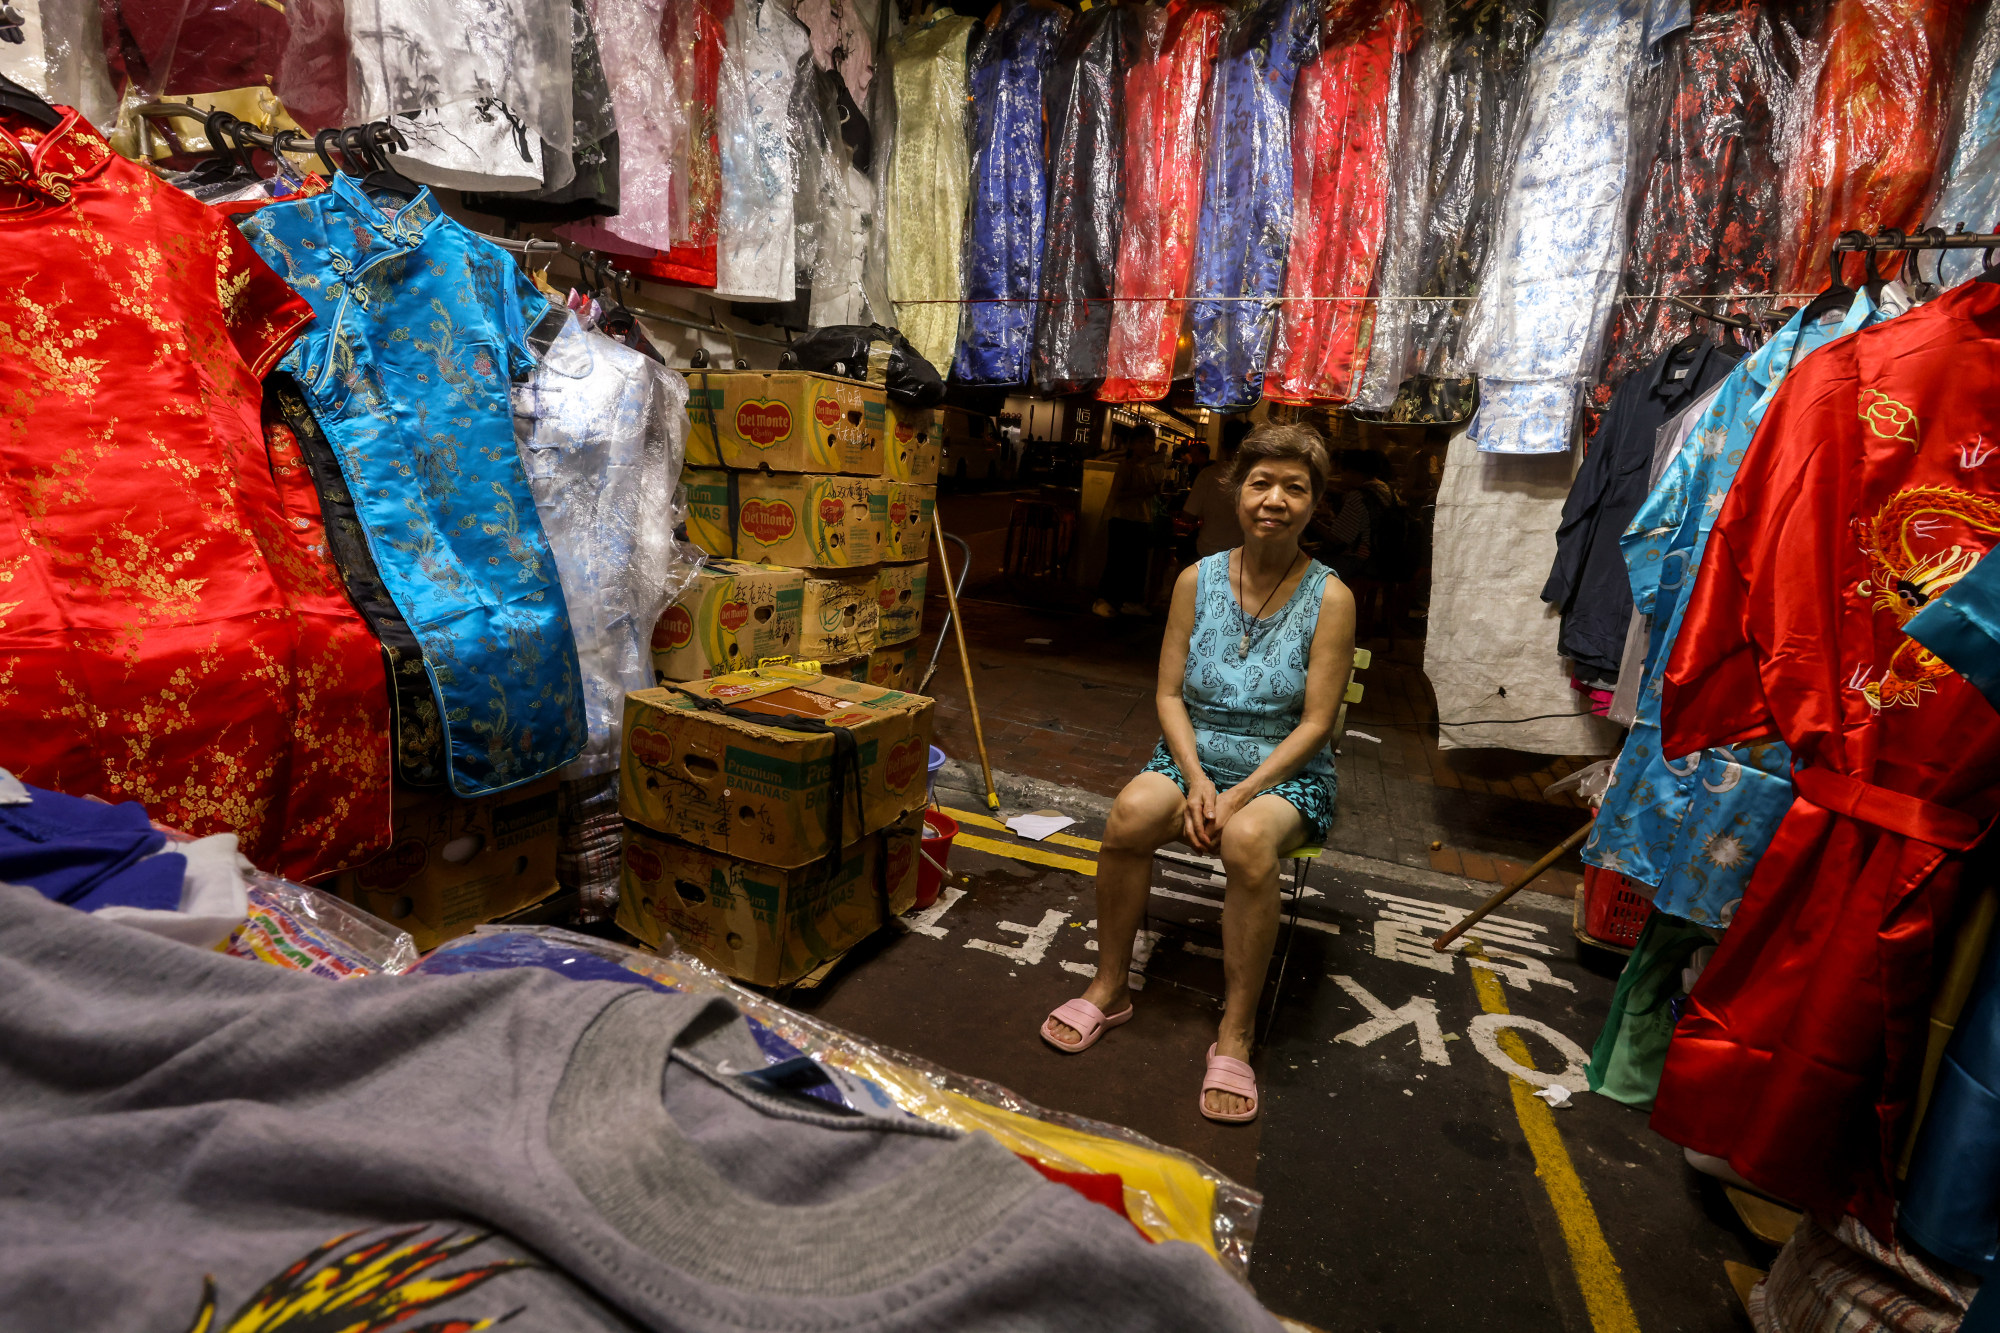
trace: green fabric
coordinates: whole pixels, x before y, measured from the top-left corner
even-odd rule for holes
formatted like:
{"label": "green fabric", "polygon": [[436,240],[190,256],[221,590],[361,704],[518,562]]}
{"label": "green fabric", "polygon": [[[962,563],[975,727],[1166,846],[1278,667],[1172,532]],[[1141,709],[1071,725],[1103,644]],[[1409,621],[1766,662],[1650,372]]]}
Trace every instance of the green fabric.
{"label": "green fabric", "polygon": [[1689,922],[1656,912],[1650,915],[1620,977],[1604,1027],[1594,1047],[1586,1075],[1590,1089],[1615,1100],[1646,1109],[1652,1108],[1674,1024],[1670,1001],[1680,993],[1680,976],[1695,951],[1714,942],[1709,933]]}

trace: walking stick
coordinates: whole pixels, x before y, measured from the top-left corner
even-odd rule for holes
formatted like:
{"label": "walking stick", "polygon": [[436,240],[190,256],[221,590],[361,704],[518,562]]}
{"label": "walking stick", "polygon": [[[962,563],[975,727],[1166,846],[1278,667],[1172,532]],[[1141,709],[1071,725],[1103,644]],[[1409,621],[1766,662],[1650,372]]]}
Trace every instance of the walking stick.
{"label": "walking stick", "polygon": [[960,654],[969,706],[986,787],[986,800],[990,809],[997,811],[1001,806],[995,789],[976,699],[972,666],[965,644],[962,617],[959,613],[956,590],[953,585],[945,542],[940,541],[936,547],[944,579],[956,642]]}
{"label": "walking stick", "polygon": [[1435,940],[1431,946],[1438,951],[1443,952],[1468,929],[1504,904],[1563,856],[1581,844],[1595,825],[1592,819],[1551,850],[1520,876],[1494,893],[1478,908]]}

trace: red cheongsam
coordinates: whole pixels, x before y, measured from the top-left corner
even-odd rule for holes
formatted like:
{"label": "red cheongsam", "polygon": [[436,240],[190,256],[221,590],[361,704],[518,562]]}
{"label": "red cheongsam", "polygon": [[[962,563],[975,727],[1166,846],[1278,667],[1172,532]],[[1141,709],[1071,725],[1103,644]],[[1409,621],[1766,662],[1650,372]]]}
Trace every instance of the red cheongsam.
{"label": "red cheongsam", "polygon": [[1391,133],[1400,107],[1398,89],[1403,58],[1420,34],[1420,24],[1406,0],[1347,0],[1326,14],[1320,56],[1300,71],[1293,98],[1294,211],[1299,223],[1293,228],[1277,347],[1264,393],[1275,402],[1350,402],[1368,359],[1373,323],[1372,306],[1362,300],[1372,284],[1386,223]]}
{"label": "red cheongsam", "polygon": [[1821,348],[1790,373],[1760,426],[1719,516],[1665,677],[1663,750],[1672,757],[1777,733],[1794,751],[1796,796],[1714,958],[1697,983],[1668,1054],[1652,1125],[1673,1141],[1724,1158],[1759,1187],[1809,1209],[1851,1211],[1882,1239],[1890,1238],[1892,1168],[1925,1052],[1927,1013],[1958,908],[1964,857],[2000,810],[2000,714],[1969,684],[1902,630],[1914,612],[1965,575],[2000,537],[2000,286],[1974,281],[1898,318]]}
{"label": "red cheongsam", "polygon": [[0,114],[0,547],[0,706],[7,766],[31,783],[73,794],[141,802],[155,819],[200,835],[234,830],[257,865],[303,880],[364,862],[389,845],[389,707],[379,648],[341,591],[291,452],[267,450],[260,419],[261,378],[311,316],[308,305],[259,259],[226,218],[116,155],[73,110],[52,132]]}

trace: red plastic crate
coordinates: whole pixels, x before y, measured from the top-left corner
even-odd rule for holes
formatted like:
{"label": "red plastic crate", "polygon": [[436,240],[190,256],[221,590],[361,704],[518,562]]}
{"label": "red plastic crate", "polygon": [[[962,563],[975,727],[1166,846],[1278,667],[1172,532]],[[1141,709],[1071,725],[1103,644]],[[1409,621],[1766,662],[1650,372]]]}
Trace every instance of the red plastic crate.
{"label": "red plastic crate", "polygon": [[1646,921],[1653,911],[1652,903],[1633,889],[1632,882],[1619,873],[1587,865],[1582,890],[1584,897],[1582,917],[1583,933],[1591,939],[1629,950],[1635,946]]}

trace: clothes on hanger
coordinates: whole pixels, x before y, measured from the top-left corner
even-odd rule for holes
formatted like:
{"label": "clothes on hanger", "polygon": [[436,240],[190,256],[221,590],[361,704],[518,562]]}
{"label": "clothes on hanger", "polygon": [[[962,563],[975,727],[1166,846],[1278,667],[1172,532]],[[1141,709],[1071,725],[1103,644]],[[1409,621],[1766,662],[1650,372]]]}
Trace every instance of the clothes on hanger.
{"label": "clothes on hanger", "polygon": [[854,106],[867,107],[874,71],[875,5],[862,0],[799,0],[795,14],[810,34],[816,68],[832,72],[841,80]]}
{"label": "clothes on hanger", "polygon": [[[1955,136],[1948,163],[1942,164],[1927,224],[1949,231],[1961,224],[1976,230],[2000,222],[2000,7],[1988,6],[1980,17],[1977,30],[1968,41],[1960,77],[1963,88],[1954,117]],[[1937,279],[1943,287],[1955,286],[1978,275],[1983,263],[1978,251],[1944,251],[1937,255]]]}
{"label": "clothes on hanger", "polygon": [[619,212],[619,152],[616,120],[599,42],[590,18],[587,0],[569,0],[572,29],[571,95],[574,127],[572,144],[568,151],[547,143],[542,144],[543,188],[522,193],[467,194],[464,202],[469,209],[524,222],[563,222]]}
{"label": "clothes on hanger", "polygon": [[886,294],[895,305],[895,322],[921,356],[940,371],[951,366],[960,321],[959,301],[964,293],[961,259],[970,177],[970,156],[966,141],[967,44],[977,21],[940,7],[889,44],[897,115],[893,153],[887,165]]}
{"label": "clothes on hanger", "polygon": [[797,296],[794,200],[798,192],[799,172],[790,116],[800,62],[810,53],[810,36],[778,0],[735,0],[724,28],[725,53],[718,84],[718,134],[721,174],[715,295],[733,300],[788,302]]}
{"label": "clothes on hanger", "polygon": [[600,250],[614,237],[642,250],[665,251],[686,234],[685,225],[677,232],[674,203],[676,163],[685,162],[685,144],[692,131],[671,79],[662,77],[666,0],[590,0],[617,141],[617,211],[603,218],[577,221],[557,233],[578,244]]}
{"label": "clothes on hanger", "polygon": [[[1979,689],[1996,707],[2000,707],[2000,562],[1987,555],[1960,580],[1927,601],[1905,626],[1905,632]],[[1999,450],[1981,438],[1966,446],[1968,458],[1991,459]]]}

